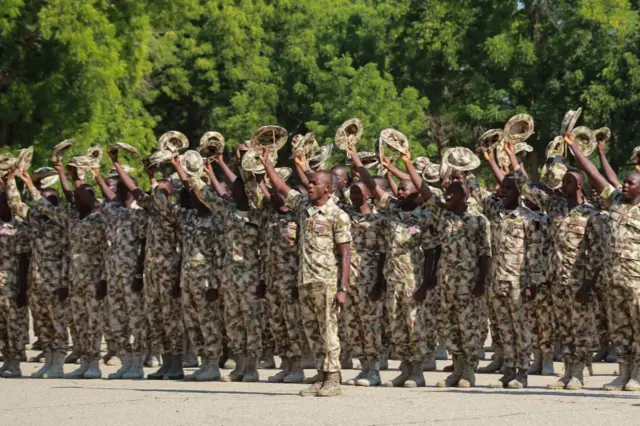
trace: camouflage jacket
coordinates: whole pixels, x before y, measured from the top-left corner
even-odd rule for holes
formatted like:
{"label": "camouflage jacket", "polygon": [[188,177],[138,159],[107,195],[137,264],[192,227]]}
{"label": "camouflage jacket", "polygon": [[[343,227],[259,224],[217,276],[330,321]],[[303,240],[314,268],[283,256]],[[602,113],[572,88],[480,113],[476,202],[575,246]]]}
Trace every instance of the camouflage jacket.
{"label": "camouflage jacket", "polygon": [[[15,181],[12,179],[7,182],[7,196],[12,213],[17,218],[24,221],[28,230],[31,254],[29,266],[29,277],[30,285],[34,285],[45,292],[50,293],[61,287],[68,287],[68,248],[68,235],[65,229],[57,223],[41,213],[36,209],[30,209],[22,200]],[[42,196],[35,188],[30,192],[34,202],[38,202]]]}
{"label": "camouflage jacket", "polygon": [[265,230],[266,234],[261,240],[262,244],[261,251],[261,276],[268,286],[278,281],[293,286],[297,286],[298,264],[298,224],[296,215],[290,210],[284,213],[275,211],[271,206],[266,206],[262,212],[262,224],[261,229]]}
{"label": "camouflage jacket", "polygon": [[180,243],[178,237],[178,224],[174,215],[170,214],[162,214],[151,196],[144,194],[138,203],[147,213],[145,264],[145,268],[158,268],[162,270],[176,269],[180,267],[180,256],[178,248]]}
{"label": "camouflage jacket", "polygon": [[330,199],[322,207],[313,206],[309,200],[297,191],[291,189],[287,195],[286,205],[298,215],[299,225],[299,259],[300,263],[298,279],[300,285],[322,286],[337,287],[339,279],[338,271],[339,267],[339,260],[338,245],[352,242],[349,216]]}
{"label": "camouflage jacket", "polygon": [[18,292],[18,255],[28,253],[30,244],[28,231],[24,223],[14,217],[10,222],[6,222],[0,221],[0,297],[15,297]]}
{"label": "camouflage jacket", "polygon": [[350,278],[351,286],[363,291],[363,294],[368,292],[372,289],[376,282],[378,277],[378,265],[381,253],[385,253],[385,241],[386,219],[382,214],[374,211],[365,214],[358,212],[352,206],[344,211],[349,215],[351,222],[351,229],[352,242],[350,248]]}
{"label": "camouflage jacket", "polygon": [[566,199],[562,197],[550,196],[540,189],[531,186],[528,179],[519,169],[516,173],[520,193],[533,203],[539,206],[549,216],[551,248],[548,262],[550,273],[548,277],[549,281],[555,285],[570,286],[576,290],[580,287],[585,280],[591,280],[596,272],[594,265],[589,260],[603,256],[602,236],[594,219],[598,212],[595,207],[587,203],[570,208]]}
{"label": "camouflage jacket", "polygon": [[45,198],[40,198],[37,209],[43,214],[49,217],[65,229],[68,234],[69,246],[69,280],[72,285],[94,285],[101,281],[106,279],[105,262],[107,247],[106,233],[107,225],[106,217],[99,208],[84,218],[80,218],[77,211],[54,206]]}
{"label": "camouflage jacket", "polygon": [[220,223],[216,215],[198,216],[196,209],[185,209],[176,204],[171,204],[162,191],[156,191],[154,197],[158,210],[163,216],[171,217],[180,229],[182,253],[181,272],[181,283],[182,287],[193,286],[201,286],[205,288],[219,288],[219,254],[217,250],[219,238]]}
{"label": "camouflage jacket", "polygon": [[640,206],[626,203],[621,190],[609,186],[602,192],[602,198],[610,214],[608,231],[605,236],[606,255],[604,264],[612,284],[617,284],[640,288]]}
{"label": "camouflage jacket", "polygon": [[422,284],[424,272],[424,252],[436,248],[437,242],[435,234],[436,225],[434,217],[426,208],[418,207],[411,211],[404,211],[399,208],[397,199],[384,193],[377,206],[386,216],[385,245],[387,254],[384,269],[384,275],[388,282],[411,291]]}
{"label": "camouflage jacket", "polygon": [[108,247],[107,252],[107,273],[109,277],[131,277],[139,273],[139,258],[142,249],[143,241],[146,237],[147,213],[135,203],[126,209],[120,202],[106,202],[101,206],[107,220]]}

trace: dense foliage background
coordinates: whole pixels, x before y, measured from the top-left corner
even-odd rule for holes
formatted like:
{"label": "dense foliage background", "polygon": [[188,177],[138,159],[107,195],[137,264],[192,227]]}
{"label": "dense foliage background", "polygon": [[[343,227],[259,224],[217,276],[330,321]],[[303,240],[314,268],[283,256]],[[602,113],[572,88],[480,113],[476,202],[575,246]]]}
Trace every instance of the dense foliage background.
{"label": "dense foliage background", "polygon": [[481,131],[500,126],[514,113],[529,112],[536,119],[536,132],[530,141],[540,154],[559,129],[565,110],[583,106],[585,124],[594,128],[609,125],[615,136],[609,151],[614,166],[621,167],[640,140],[638,109],[640,92],[640,22],[638,1],[614,0],[129,0],[0,0],[0,151],[36,144],[36,164],[46,165],[52,145],[71,136],[82,142],[80,148],[122,140],[150,153],[158,136],[168,130],[182,130],[194,147],[205,130],[220,130],[232,145],[245,140],[262,124],[280,124],[293,134],[314,131],[321,142],[330,143],[338,125],[349,117],[360,117],[365,123],[364,147],[370,148],[382,128],[395,127],[410,137],[413,152],[434,155],[448,145],[473,146]]}

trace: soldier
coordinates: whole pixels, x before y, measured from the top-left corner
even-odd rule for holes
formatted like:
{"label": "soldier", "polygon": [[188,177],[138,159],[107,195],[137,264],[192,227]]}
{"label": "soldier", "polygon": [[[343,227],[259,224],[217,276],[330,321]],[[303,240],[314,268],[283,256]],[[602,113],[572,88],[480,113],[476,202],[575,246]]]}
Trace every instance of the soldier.
{"label": "soldier", "polygon": [[221,288],[224,306],[223,316],[231,347],[236,357],[236,368],[221,380],[227,382],[237,381],[250,382],[259,382],[258,362],[262,352],[262,333],[261,320],[263,315],[260,300],[264,295],[265,288],[260,285],[260,219],[258,211],[251,209],[242,180],[237,178],[220,155],[216,160],[232,184],[231,195],[220,185],[208,161],[205,168],[216,193],[199,178],[192,176],[189,181],[195,193],[205,206],[221,218],[221,230],[226,246],[221,282],[225,284]]}
{"label": "soldier", "polygon": [[424,199],[436,206],[442,205],[437,226],[437,251],[434,272],[427,282],[428,291],[438,291],[440,299],[440,314],[447,348],[453,359],[453,373],[444,380],[437,383],[437,387],[456,387],[466,388],[475,386],[475,370],[478,364],[480,350],[483,344],[480,340],[480,318],[482,314],[486,278],[489,272],[489,263],[491,255],[491,245],[489,223],[487,219],[476,211],[469,210],[467,204],[469,193],[465,182],[453,181],[448,184],[443,201],[433,200],[434,196],[428,185],[424,184],[411,164],[410,157],[406,155],[402,158],[414,184],[419,187]]}
{"label": "soldier", "polygon": [[[609,297],[611,337],[616,350],[619,367],[619,377],[602,387],[606,390],[615,390],[640,391],[640,353],[637,348],[640,341],[637,324],[640,320],[640,312],[638,308],[638,291],[640,279],[640,243],[640,214],[637,207],[640,202],[640,173],[633,171],[626,176],[621,189],[616,189],[601,175],[593,164],[582,152],[572,135],[565,135],[565,141],[573,152],[579,166],[585,171],[594,187],[601,195],[604,204],[610,212],[609,229],[604,246],[606,247],[604,263],[602,261],[602,272]],[[631,160],[636,163],[635,157]]]}
{"label": "soldier", "polygon": [[[133,195],[140,206],[148,212],[144,274],[145,284],[144,288],[145,308],[151,352],[162,351],[162,367],[157,371],[146,376],[150,380],[180,380],[184,378],[183,363],[183,338],[184,334],[182,310],[182,303],[180,297],[180,256],[178,252],[178,234],[176,230],[179,225],[172,214],[161,214],[151,196],[139,189],[118,161],[117,160],[117,151],[113,153],[114,166],[122,182]],[[166,198],[170,198],[173,191],[173,184],[167,180],[155,181],[155,165],[146,168],[151,184],[152,190],[161,189],[166,193]]]}
{"label": "soldier", "polygon": [[273,376],[269,377],[268,381],[274,383],[302,383],[304,379],[304,372],[301,365],[303,335],[300,334],[300,327],[298,299],[298,238],[299,232],[296,214],[285,205],[286,198],[277,192],[274,187],[263,183],[261,187],[265,197],[269,202],[262,211],[262,229],[266,229],[266,236],[263,240],[261,251],[261,280],[265,281],[266,290],[265,299],[265,306],[269,313],[268,317],[278,353],[282,361],[282,371]]}
{"label": "soldier", "polygon": [[558,336],[561,341],[565,370],[564,377],[546,387],[552,389],[581,390],[584,382],[584,369],[591,359],[591,352],[595,344],[593,340],[593,300],[595,281],[597,277],[598,261],[602,258],[600,234],[597,230],[593,218],[597,211],[593,206],[584,202],[582,194],[582,175],[578,172],[569,171],[563,176],[562,183],[561,196],[548,195],[543,191],[530,185],[528,178],[522,170],[510,145],[505,143],[505,148],[517,176],[520,193],[547,212],[551,222],[552,247],[549,259],[549,279],[552,289],[554,310],[558,319]]}
{"label": "soldier", "polygon": [[[23,220],[28,229],[30,243],[31,259],[29,266],[29,279],[30,295],[37,294],[38,305],[33,307],[40,312],[34,316],[34,330],[40,330],[39,338],[45,357],[45,365],[30,376],[34,378],[62,378],[64,374],[63,367],[68,344],[67,319],[69,306],[67,300],[69,291],[67,278],[64,274],[67,260],[68,242],[66,230],[54,221],[23,203],[12,172],[7,177],[7,194],[12,213],[15,217]],[[58,192],[48,187],[38,192],[33,183],[26,185],[32,190],[36,190],[31,195],[33,200],[43,197],[48,199],[53,206],[59,206]],[[20,177],[26,182],[30,182],[30,176],[25,172]],[[36,318],[40,323],[35,327]],[[56,168],[61,169],[61,163]]]}
{"label": "soldier", "polygon": [[432,274],[435,255],[435,221],[433,215],[421,207],[421,197],[411,181],[401,181],[398,190],[399,198],[391,197],[375,184],[355,152],[351,152],[352,159],[358,170],[362,180],[377,198],[380,209],[386,213],[387,221],[385,234],[387,255],[384,267],[384,276],[388,284],[387,300],[391,323],[394,347],[401,359],[401,374],[384,385],[392,387],[414,387],[425,386],[422,363],[425,356],[434,356],[437,340],[435,298],[426,289]]}
{"label": "soldier", "polygon": [[[7,198],[7,194],[3,189],[0,193],[0,347],[2,351],[4,365],[0,368],[0,377],[7,378],[16,378],[22,375],[20,367],[23,352],[28,341],[29,326],[28,321],[27,298],[29,258],[29,237],[27,228],[18,218],[13,216]],[[11,184],[4,183],[3,187]]]}
{"label": "soldier", "polygon": [[331,199],[333,178],[330,173],[323,171],[314,172],[307,175],[309,182],[309,195],[308,199],[289,187],[277,174],[269,159],[264,156],[260,159],[264,165],[269,179],[279,193],[286,196],[286,205],[298,215],[301,233],[299,240],[299,256],[300,262],[298,283],[301,315],[306,336],[312,351],[315,355],[319,381],[299,393],[303,396],[335,396],[342,395],[340,384],[340,344],[337,332],[338,322],[337,317],[338,309],[345,303],[349,286],[350,245],[351,241],[349,217]]}
{"label": "soldier", "polygon": [[346,381],[347,385],[368,386],[380,385],[379,360],[382,355],[381,333],[383,294],[386,288],[383,272],[385,261],[385,242],[384,237],[385,221],[383,216],[375,211],[369,203],[369,191],[363,182],[355,182],[349,191],[352,206],[344,210],[350,215],[352,240],[350,255],[350,276],[351,290],[345,308],[347,328],[346,332],[350,347],[353,349],[361,364],[361,372],[354,378]]}
{"label": "soldier", "polygon": [[[81,366],[69,374],[65,374],[65,378],[76,379],[80,378],[91,379],[101,378],[101,372],[99,368],[101,335],[100,314],[100,301],[106,297],[106,288],[104,256],[106,249],[106,219],[103,213],[96,209],[96,198],[93,188],[89,185],[78,182],[73,196],[75,209],[69,210],[52,205],[47,198],[42,198],[31,189],[31,182],[26,181],[38,204],[38,212],[54,221],[68,233],[70,266],[69,267],[69,299],[75,326],[78,334],[77,341],[81,354]],[[66,179],[61,166],[58,171],[62,179]]]}
{"label": "soldier", "polygon": [[[144,379],[143,363],[146,352],[146,323],[144,315],[143,280],[145,243],[147,219],[146,211],[137,204],[133,196],[122,183],[118,182],[117,193],[113,192],[105,183],[98,169],[93,169],[93,173],[108,201],[102,206],[107,222],[107,232],[112,237],[106,255],[106,266],[108,286],[108,301],[110,309],[109,323],[116,340],[117,350],[122,362],[121,368],[109,375],[109,379]],[[108,151],[111,161],[117,161],[116,151]]]}

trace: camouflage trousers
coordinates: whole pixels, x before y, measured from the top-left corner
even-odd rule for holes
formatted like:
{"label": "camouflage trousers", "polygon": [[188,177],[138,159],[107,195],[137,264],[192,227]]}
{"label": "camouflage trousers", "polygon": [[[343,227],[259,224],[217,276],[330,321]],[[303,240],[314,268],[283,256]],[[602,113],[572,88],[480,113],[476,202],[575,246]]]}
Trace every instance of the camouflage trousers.
{"label": "camouflage trousers", "polygon": [[343,313],[346,318],[346,337],[348,341],[348,346],[353,352],[353,356],[362,360],[371,361],[375,362],[382,356],[381,328],[383,308],[383,300],[371,301],[369,297],[369,293],[372,286],[366,284],[370,283],[354,283],[347,298],[347,302],[343,308]]}
{"label": "camouflage trousers", "polygon": [[531,352],[531,338],[523,301],[520,288],[513,289],[513,283],[504,281],[499,281],[492,283],[489,292],[489,299],[492,305],[492,309],[496,316],[498,332],[501,340],[504,357],[504,363],[505,367],[528,369],[529,367]]}
{"label": "camouflage trousers", "polygon": [[494,349],[498,348],[502,348],[502,343],[499,335],[497,318],[495,312],[494,312],[490,294],[486,294],[481,304],[482,306],[479,326],[480,338],[480,344],[484,346],[489,334],[491,335],[492,346]]}
{"label": "camouflage trousers", "polygon": [[635,287],[635,284],[640,284],[635,278],[634,280],[629,280],[630,285],[624,282],[607,282],[609,309],[609,322],[612,342],[615,348],[618,359],[618,363],[628,363],[640,367],[640,287]]}
{"label": "camouflage trousers", "polygon": [[383,301],[383,310],[380,327],[381,327],[381,341],[383,354],[388,354],[392,345],[392,338],[390,325],[391,321],[386,301]]}
{"label": "camouflage trousers", "polygon": [[[101,315],[102,330],[103,336],[107,345],[107,349],[111,351],[117,351],[117,343],[115,335],[112,329],[111,324],[110,318],[111,312],[108,297],[106,297],[100,301],[101,308],[100,317]],[[72,339],[73,337],[73,330],[72,332]]]}
{"label": "camouflage trousers", "polygon": [[426,294],[426,299],[418,307],[416,316],[415,331],[416,338],[419,343],[419,349],[422,360],[434,355],[436,351],[438,343],[438,332],[441,328],[438,320],[440,308],[440,298],[437,289],[429,289]]}
{"label": "camouflage trousers", "polygon": [[554,332],[555,324],[555,320],[551,290],[550,285],[546,284],[538,286],[535,299],[525,305],[525,311],[528,321],[531,336],[532,348],[535,350],[539,350],[545,353],[549,353],[553,351],[555,339]]}
{"label": "camouflage trousers", "polygon": [[439,278],[438,285],[440,289],[440,306],[442,318],[443,335],[447,349],[450,354],[459,356],[476,367],[479,360],[479,351],[481,347],[479,325],[484,296],[476,297],[471,294],[471,283],[448,282],[447,277]]}
{"label": "camouflage trousers", "polygon": [[601,346],[610,343],[609,322],[609,309],[610,303],[608,299],[609,297],[608,292],[610,291],[605,286],[604,280],[600,280],[596,287],[596,299],[597,305],[595,309],[595,322],[597,338]]}
{"label": "camouflage trousers", "polygon": [[262,342],[262,321],[263,315],[261,300],[256,296],[257,280],[245,279],[253,274],[249,273],[245,276],[228,273],[224,273],[220,290],[223,296],[224,304],[223,317],[227,334],[229,339],[229,345],[235,354],[246,356],[250,358],[261,358],[263,349]]}
{"label": "camouflage trousers", "polygon": [[182,306],[182,300],[171,296],[172,289],[180,280],[178,268],[166,268],[166,263],[149,265],[145,268],[144,301],[148,342],[150,353],[162,353],[181,354],[183,350],[184,334]]}
{"label": "camouflage trousers", "polygon": [[91,284],[72,283],[70,286],[69,303],[73,318],[73,324],[77,334],[76,341],[74,341],[74,348],[78,350],[81,354],[89,360],[99,359],[102,333],[101,330],[101,302],[95,298],[95,286]]}
{"label": "camouflage trousers", "polygon": [[282,357],[290,358],[302,356],[302,350],[301,345],[304,338],[301,332],[298,300],[293,299],[292,292],[297,284],[297,276],[287,278],[279,277],[272,281],[267,281],[267,290],[264,301],[271,332],[273,337],[276,349],[276,353]]}
{"label": "camouflage trousers", "polygon": [[340,343],[338,335],[338,310],[333,305],[337,289],[335,285],[317,284],[307,284],[299,286],[300,314],[304,330],[311,352],[315,357],[317,370],[325,372],[340,372]]}
{"label": "camouflage trousers", "polygon": [[266,294],[264,299],[260,300],[261,308],[261,314],[260,321],[262,333],[262,349],[265,354],[269,352],[273,354],[276,353],[276,344],[272,328],[271,327],[272,321],[270,320],[271,312],[269,309],[268,304],[266,300]]}
{"label": "camouflage trousers", "polygon": [[7,359],[15,359],[20,360],[26,345],[29,339],[29,326],[28,309],[26,306],[21,308],[18,307],[14,298],[4,296],[0,296],[0,350]]}
{"label": "camouflage trousers", "polygon": [[32,305],[31,310],[34,323],[34,333],[38,330],[36,336],[40,340],[44,352],[66,352],[68,345],[68,337],[67,328],[69,305],[68,300],[60,301],[57,295],[55,295],[48,291],[42,283],[33,282],[29,290],[30,306],[34,296],[38,302],[36,306]]}
{"label": "camouflage trousers", "polygon": [[143,292],[136,293],[132,290],[133,276],[116,276],[109,279],[107,295],[110,310],[109,323],[115,338],[117,350],[121,353],[125,352],[132,353],[136,356],[142,356],[147,354],[146,322],[144,312],[144,301]]}
{"label": "camouflage trousers", "polygon": [[189,340],[197,355],[210,358],[217,359],[222,355],[222,337],[221,333],[222,325],[221,320],[220,305],[218,301],[207,302],[205,298],[207,287],[203,286],[202,280],[193,279],[185,280],[183,277],[182,284],[182,310],[184,318],[184,323]]}
{"label": "camouflage trousers", "polygon": [[592,353],[599,346],[595,336],[594,312],[595,303],[582,304],[576,300],[576,294],[580,286],[576,281],[573,285],[559,284],[552,288],[552,297],[555,316],[557,320],[557,337],[561,344],[564,362],[574,363],[581,362],[587,363],[591,361]]}
{"label": "camouflage trousers", "polygon": [[401,360],[413,363],[418,363],[422,361],[422,357],[420,353],[421,342],[419,341],[414,329],[416,320],[417,310],[417,305],[413,298],[413,288],[407,287],[406,283],[398,283],[388,282],[387,300],[386,301],[391,321],[390,326],[394,347]]}
{"label": "camouflage trousers", "polygon": [[348,336],[349,319],[347,315],[346,309],[341,309],[338,313],[338,337],[340,341],[341,351],[341,357],[348,357],[353,356],[353,348],[351,347],[350,340]]}

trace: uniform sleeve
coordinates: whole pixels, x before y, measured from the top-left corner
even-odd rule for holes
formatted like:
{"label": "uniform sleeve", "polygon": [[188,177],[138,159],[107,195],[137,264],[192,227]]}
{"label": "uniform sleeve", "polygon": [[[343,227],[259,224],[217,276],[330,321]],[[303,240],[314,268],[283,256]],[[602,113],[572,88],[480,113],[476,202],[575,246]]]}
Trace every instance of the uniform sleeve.
{"label": "uniform sleeve", "polygon": [[467,185],[469,189],[469,196],[475,200],[483,209],[483,210],[488,208],[486,207],[490,207],[495,203],[495,199],[492,193],[481,187],[478,181],[472,174],[471,176],[467,181]]}
{"label": "uniform sleeve", "polygon": [[[27,220],[28,215],[29,211],[29,207],[24,203],[22,201],[20,193],[17,187],[15,179],[7,179],[6,188],[6,194],[11,212],[13,216],[21,220]],[[38,199],[40,196],[38,193]],[[35,198],[34,201],[38,201]]]}
{"label": "uniform sleeve", "polygon": [[189,181],[195,194],[206,207],[214,213],[222,216],[225,209],[226,210],[227,201],[220,197],[207,185],[199,178],[190,178]]}
{"label": "uniform sleeve", "polygon": [[344,212],[340,210],[335,219],[333,227],[334,240],[336,245],[347,243],[349,243],[353,240],[350,231],[351,224],[349,216]]}
{"label": "uniform sleeve", "polygon": [[518,187],[520,194],[532,203],[538,206],[543,210],[548,211],[551,197],[539,188],[534,188],[531,183],[528,177],[523,173],[521,169],[517,169],[515,173]]}
{"label": "uniform sleeve", "polygon": [[386,253],[386,237],[385,239],[386,231],[386,219],[382,215],[376,223],[376,227],[375,232],[377,240],[376,242],[377,248],[378,253]]}
{"label": "uniform sleeve", "polygon": [[[152,197],[148,194],[144,192],[141,191],[142,195],[137,201],[136,201],[139,206],[146,211],[150,211],[152,209],[153,203]],[[153,190],[156,188],[152,189]]]}
{"label": "uniform sleeve", "polygon": [[421,237],[421,245],[424,251],[435,249],[438,245],[436,236],[435,221],[433,217],[430,213],[425,213],[425,218],[423,227],[423,231]]}
{"label": "uniform sleeve", "polygon": [[478,231],[477,236],[478,256],[492,256],[491,244],[490,222],[483,216],[477,216],[479,221]]}
{"label": "uniform sleeve", "polygon": [[611,185],[610,185],[604,189],[601,194],[601,198],[603,203],[606,209],[610,209],[614,206],[622,203],[623,197],[621,190],[615,188]]}
{"label": "uniform sleeve", "polygon": [[297,213],[301,211],[305,203],[306,199],[301,193],[295,190],[291,189],[287,194],[285,205],[292,210]]}
{"label": "uniform sleeve", "polygon": [[586,232],[588,260],[585,270],[585,279],[591,281],[600,270],[602,266],[605,252],[604,241],[604,229],[598,215],[593,215],[587,223]]}
{"label": "uniform sleeve", "polygon": [[545,238],[544,221],[533,218],[527,223],[526,244],[527,242],[525,262],[522,266],[526,269],[522,271],[524,279],[521,280],[522,288],[532,285],[542,285],[546,280],[546,265],[544,252]]}
{"label": "uniform sleeve", "polygon": [[41,214],[45,215],[65,229],[69,229],[69,213],[63,208],[58,206],[54,206],[45,198],[40,198],[37,205],[38,210]]}

